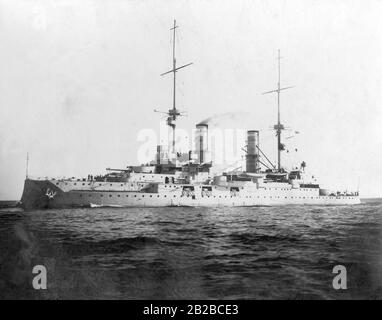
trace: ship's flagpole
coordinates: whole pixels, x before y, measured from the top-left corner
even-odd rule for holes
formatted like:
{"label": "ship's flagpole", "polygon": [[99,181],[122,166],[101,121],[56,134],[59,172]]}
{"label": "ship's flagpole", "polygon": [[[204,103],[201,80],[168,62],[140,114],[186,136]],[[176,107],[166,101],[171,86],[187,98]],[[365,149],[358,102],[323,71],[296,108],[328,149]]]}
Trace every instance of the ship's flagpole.
{"label": "ship's flagpole", "polygon": [[360,177],[358,177],[358,181],[357,190],[358,195],[359,195],[360,185]]}
{"label": "ship's flagpole", "polygon": [[29,160],[29,152],[27,152],[26,163],[26,179],[28,179],[28,174]]}
{"label": "ship's flagpole", "polygon": [[261,94],[277,93],[277,123],[274,127],[275,132],[276,130],[277,142],[277,147],[278,163],[277,170],[280,171],[281,169],[281,151],[283,150],[283,146],[281,142],[281,135],[282,131],[286,128],[281,124],[280,107],[280,92],[287,89],[293,88],[293,86],[283,87],[282,89],[281,84],[281,62],[280,62],[282,58],[280,54],[280,49],[278,49],[278,58],[277,56],[278,64],[278,78],[277,89],[269,91],[263,93]]}

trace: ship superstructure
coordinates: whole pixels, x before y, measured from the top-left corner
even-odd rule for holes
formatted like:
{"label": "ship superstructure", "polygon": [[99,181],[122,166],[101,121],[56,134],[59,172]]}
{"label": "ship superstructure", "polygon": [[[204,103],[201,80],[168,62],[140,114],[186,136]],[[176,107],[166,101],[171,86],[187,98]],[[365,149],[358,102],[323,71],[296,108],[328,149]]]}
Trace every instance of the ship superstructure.
{"label": "ship superstructure", "polygon": [[192,64],[190,63],[177,67],[175,52],[175,34],[178,27],[174,20],[173,30],[173,65],[171,70],[161,75],[173,74],[173,104],[171,109],[165,112],[167,124],[172,131],[172,136],[168,149],[161,145],[157,147],[156,158],[149,164],[116,169],[108,168],[106,174],[96,176],[90,175],[86,178],[54,179],[32,179],[27,176],[25,181],[21,204],[26,209],[40,208],[91,207],[106,206],[127,207],[202,206],[208,207],[227,206],[248,206],[299,205],[341,205],[360,204],[359,192],[341,192],[322,189],[315,179],[305,171],[306,163],[302,162],[300,167],[289,171],[282,166],[281,153],[285,148],[280,136],[285,128],[281,123],[280,108],[280,92],[292,87],[280,87],[280,50],[278,54],[278,80],[277,89],[263,93],[277,93],[278,101],[277,123],[274,127],[277,139],[277,166],[272,163],[260,147],[259,130],[248,130],[245,152],[245,170],[227,170],[222,172],[211,170],[215,164],[211,161],[208,145],[209,125],[203,122],[196,125],[196,150],[183,154],[177,151],[175,140],[176,121],[183,113],[176,108],[176,72]]}

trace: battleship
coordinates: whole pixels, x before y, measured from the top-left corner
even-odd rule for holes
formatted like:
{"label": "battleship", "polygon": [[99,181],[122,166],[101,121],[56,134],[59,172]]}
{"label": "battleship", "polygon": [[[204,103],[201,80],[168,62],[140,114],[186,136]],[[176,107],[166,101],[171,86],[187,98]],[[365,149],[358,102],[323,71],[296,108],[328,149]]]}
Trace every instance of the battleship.
{"label": "battleship", "polygon": [[90,174],[87,178],[30,178],[27,173],[20,205],[25,209],[80,207],[169,207],[178,206],[201,207],[268,206],[293,205],[353,205],[361,203],[358,190],[353,192],[334,191],[322,188],[315,178],[306,172],[306,164],[303,160],[300,166],[289,170],[281,164],[281,156],[286,147],[282,141],[282,132],[287,128],[281,123],[280,110],[280,93],[293,87],[280,87],[280,49],[278,53],[278,81],[276,89],[264,93],[277,93],[277,123],[273,128],[277,141],[277,164],[273,164],[260,147],[259,130],[247,130],[246,146],[243,150],[245,154],[245,168],[217,172],[213,170],[214,165],[209,156],[208,144],[209,124],[203,122],[196,125],[195,149],[183,154],[177,151],[175,135],[177,119],[184,114],[176,106],[176,72],[193,64],[177,66],[175,52],[175,37],[177,25],[175,20],[172,31],[172,69],[161,75],[172,74],[173,80],[172,108],[165,113],[167,126],[172,132],[168,146],[158,145],[155,160],[145,165],[130,165],[122,169],[107,168],[105,174],[94,176]]}

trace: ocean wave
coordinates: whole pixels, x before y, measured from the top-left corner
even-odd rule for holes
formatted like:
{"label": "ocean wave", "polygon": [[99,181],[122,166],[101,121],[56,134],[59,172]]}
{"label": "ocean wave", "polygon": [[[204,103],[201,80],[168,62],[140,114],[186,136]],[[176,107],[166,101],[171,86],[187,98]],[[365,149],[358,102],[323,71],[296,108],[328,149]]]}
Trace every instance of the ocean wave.
{"label": "ocean wave", "polygon": [[269,242],[267,243],[274,242],[297,242],[301,240],[301,239],[293,236],[283,235],[270,235],[251,233],[244,233],[242,234],[231,234],[230,237],[231,240],[244,244],[252,245],[253,244],[257,244],[261,242]]}
{"label": "ocean wave", "polygon": [[120,253],[127,252],[131,250],[139,250],[145,247],[150,247],[161,244],[160,240],[156,238],[143,236],[138,236],[134,237],[126,237],[114,239],[100,240],[96,241],[94,240],[90,240],[78,239],[74,241],[65,241],[63,245],[76,255],[91,254],[97,254]]}

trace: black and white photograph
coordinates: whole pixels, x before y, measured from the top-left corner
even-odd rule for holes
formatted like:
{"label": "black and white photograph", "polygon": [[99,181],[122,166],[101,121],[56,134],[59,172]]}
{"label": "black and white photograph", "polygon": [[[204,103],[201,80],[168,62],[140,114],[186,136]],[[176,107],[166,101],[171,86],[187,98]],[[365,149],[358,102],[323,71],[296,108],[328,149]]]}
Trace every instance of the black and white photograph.
{"label": "black and white photograph", "polygon": [[145,319],[193,316],[237,318],[242,312],[241,300],[381,300],[382,294],[382,1],[374,0],[0,0],[0,300],[112,300],[141,301],[135,315]]}

